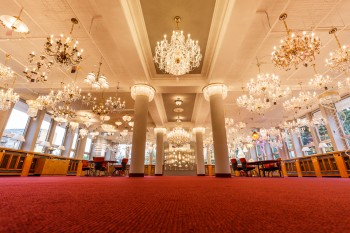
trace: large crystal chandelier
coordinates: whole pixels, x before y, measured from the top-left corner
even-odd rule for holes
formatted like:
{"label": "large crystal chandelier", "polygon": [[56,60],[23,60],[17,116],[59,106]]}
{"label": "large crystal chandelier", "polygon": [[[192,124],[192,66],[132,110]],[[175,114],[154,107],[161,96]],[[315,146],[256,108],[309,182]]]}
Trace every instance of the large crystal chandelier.
{"label": "large crystal chandelier", "polygon": [[281,39],[280,45],[277,49],[276,45],[272,54],[272,60],[273,64],[277,67],[286,70],[290,70],[293,66],[296,70],[300,64],[302,64],[306,67],[309,62],[315,61],[315,55],[320,53],[321,45],[320,39],[312,33],[311,34],[304,31],[301,35],[290,32],[292,31],[287,27],[286,20],[288,14],[284,13],[278,18],[283,21],[285,28],[287,32],[287,36],[283,39]]}
{"label": "large crystal chandelier", "polygon": [[14,78],[15,77],[15,73],[11,68],[6,65],[7,61],[10,59],[10,55],[8,54],[6,54],[6,56],[5,65],[0,63],[0,82],[7,82],[9,80]]}
{"label": "large crystal chandelier", "polygon": [[114,97],[110,97],[110,98],[106,100],[106,105],[112,113],[113,112],[118,112],[122,111],[125,107],[125,101],[121,101],[120,97],[118,97],[119,87],[119,83],[118,83],[116,96]]}
{"label": "large crystal chandelier", "polygon": [[154,60],[156,64],[158,64],[159,69],[167,73],[178,76],[188,73],[194,69],[199,67],[202,56],[200,52],[200,48],[197,41],[195,41],[190,38],[190,34],[189,33],[186,41],[183,31],[179,31],[179,25],[181,18],[177,15],[174,19],[176,24],[176,28],[173,32],[170,43],[169,43],[164,34],[164,38],[161,42],[157,42],[157,45],[155,49],[155,53]]}
{"label": "large crystal chandelier", "polygon": [[23,10],[23,8],[22,8],[18,16],[2,15],[0,17],[0,22],[7,28],[13,31],[25,34],[27,34],[29,33],[29,29],[27,25],[20,19],[21,14]]}
{"label": "large crystal chandelier", "polygon": [[0,111],[5,111],[10,109],[12,104],[16,103],[19,99],[19,95],[17,93],[16,94],[12,88],[10,88],[5,91],[6,90],[2,89],[0,91]]}
{"label": "large crystal chandelier", "polygon": [[71,36],[74,28],[74,24],[78,24],[78,20],[76,18],[72,18],[71,20],[72,24],[71,30],[69,36],[65,37],[62,33],[61,35],[58,39],[54,40],[53,34],[49,37],[47,37],[47,41],[44,46],[44,47],[46,54],[53,57],[55,62],[63,66],[69,67],[78,65],[81,62],[82,58],[81,53],[82,55],[83,50],[78,51],[78,42],[77,40],[73,40]]}
{"label": "large crystal chandelier", "polygon": [[236,101],[238,106],[244,108],[245,108],[249,111],[253,112],[254,113],[263,114],[268,109],[271,107],[271,103],[269,102],[267,102],[263,99],[256,97],[250,96],[252,95],[246,96],[248,95],[243,95],[239,97],[238,97]]}
{"label": "large crystal chandelier", "polygon": [[101,68],[102,62],[100,62],[99,65],[98,71],[96,75],[92,72],[88,74],[86,78],[84,79],[84,83],[90,84],[93,89],[108,89],[109,87],[109,82],[108,84],[107,79],[104,75],[100,75]]}
{"label": "large crystal chandelier", "polygon": [[[42,55],[41,54],[39,60],[33,61],[36,56],[34,52],[33,52],[29,54],[28,59],[30,63],[30,64],[34,66],[30,69],[27,67],[26,68],[23,72],[29,82],[39,82],[43,83],[43,82],[47,81],[48,78],[47,73],[51,70],[53,63],[52,61],[46,61],[46,56]],[[41,70],[44,68],[46,71]]]}
{"label": "large crystal chandelier", "polygon": [[341,45],[338,38],[336,34],[337,28],[332,28],[329,32],[329,34],[333,34],[336,40],[338,47],[335,51],[331,52],[328,59],[326,59],[326,66],[337,72],[341,72],[346,71],[350,69],[350,46],[346,45],[341,46]]}

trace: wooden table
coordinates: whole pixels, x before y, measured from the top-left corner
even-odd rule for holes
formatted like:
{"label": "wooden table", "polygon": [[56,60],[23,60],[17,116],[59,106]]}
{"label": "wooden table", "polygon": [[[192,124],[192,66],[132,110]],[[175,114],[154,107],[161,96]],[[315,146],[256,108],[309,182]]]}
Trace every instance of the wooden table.
{"label": "wooden table", "polygon": [[[264,161],[259,161],[247,162],[247,165],[256,165],[258,166],[259,174],[258,172],[259,176],[261,176],[260,174],[260,170],[264,171],[263,172],[263,176],[265,177],[265,173],[264,164],[276,163],[279,161],[277,160],[262,160]],[[260,168],[261,166],[261,170]]]}

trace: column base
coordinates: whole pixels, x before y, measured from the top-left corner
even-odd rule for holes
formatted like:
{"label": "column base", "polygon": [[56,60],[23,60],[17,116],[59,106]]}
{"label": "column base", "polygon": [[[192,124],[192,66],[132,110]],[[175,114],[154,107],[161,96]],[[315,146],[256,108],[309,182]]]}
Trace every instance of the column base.
{"label": "column base", "polygon": [[205,174],[197,174],[197,176],[205,176]]}
{"label": "column base", "polygon": [[129,173],[129,177],[144,177],[144,173]]}
{"label": "column base", "polygon": [[163,174],[155,174],[155,176],[163,176]]}
{"label": "column base", "polygon": [[217,173],[216,172],[215,177],[222,178],[231,178],[231,174],[229,173]]}

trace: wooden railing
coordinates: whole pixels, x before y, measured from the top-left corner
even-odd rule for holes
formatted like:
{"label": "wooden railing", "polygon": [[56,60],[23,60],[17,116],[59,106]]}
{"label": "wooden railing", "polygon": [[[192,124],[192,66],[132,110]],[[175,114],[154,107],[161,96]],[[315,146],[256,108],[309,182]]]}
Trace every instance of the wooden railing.
{"label": "wooden railing", "polygon": [[345,151],[337,151],[324,154],[315,154],[317,155],[299,157],[294,159],[282,160],[282,168],[284,176],[295,177],[306,177],[310,176],[317,177],[337,177],[348,178],[350,175],[350,162],[349,157]]}
{"label": "wooden railing", "polygon": [[54,155],[31,152],[6,148],[0,148],[0,175],[16,175],[21,176],[36,175],[40,176],[49,175],[75,175],[79,176],[81,174],[81,170],[82,164],[80,160],[59,156],[54,156]]}

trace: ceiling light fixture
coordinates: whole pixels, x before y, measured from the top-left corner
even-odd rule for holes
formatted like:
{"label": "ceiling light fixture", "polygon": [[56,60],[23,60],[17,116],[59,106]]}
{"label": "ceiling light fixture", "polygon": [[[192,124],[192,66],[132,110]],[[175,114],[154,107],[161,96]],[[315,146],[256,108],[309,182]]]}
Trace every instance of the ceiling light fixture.
{"label": "ceiling light fixture", "polygon": [[7,28],[11,30],[20,33],[27,34],[29,33],[29,29],[27,25],[20,19],[21,14],[23,11],[23,7],[20,11],[19,15],[17,16],[1,15],[0,18],[0,22]]}
{"label": "ceiling light fixture", "polygon": [[9,67],[7,65],[8,60],[11,58],[10,54],[6,54],[5,57],[5,64],[1,64],[0,62],[0,82],[6,82],[11,79],[15,77],[15,72]]}
{"label": "ceiling light fixture", "polygon": [[82,56],[81,55],[83,51],[83,49],[82,48],[79,52],[78,49],[78,42],[77,40],[73,40],[71,36],[74,28],[74,25],[78,24],[78,20],[76,18],[72,18],[71,20],[72,24],[71,30],[69,34],[69,36],[65,37],[62,33],[59,38],[55,40],[52,34],[50,37],[47,37],[47,41],[44,46],[44,49],[47,55],[54,57],[54,61],[62,66],[66,66],[67,68],[78,65],[82,60]]}
{"label": "ceiling light fixture", "polygon": [[[28,59],[31,65],[32,64],[34,65],[30,70],[27,66],[23,72],[25,75],[28,81],[33,82],[39,82],[43,83],[43,82],[47,81],[48,78],[47,73],[50,72],[51,69],[53,65],[53,62],[51,61],[46,61],[46,56],[42,55],[40,55],[40,59],[36,61],[34,61],[35,56],[36,58],[35,52],[33,52],[29,54]],[[41,70],[44,68],[46,69],[46,72]]]}
{"label": "ceiling light fixture", "polygon": [[88,74],[84,80],[84,83],[90,84],[92,88],[97,90],[102,89],[108,89],[109,87],[109,83],[107,82],[107,78],[103,75],[100,74],[102,62],[102,57],[100,61],[98,71],[96,75],[92,72]]}
{"label": "ceiling light fixture", "polygon": [[332,28],[329,32],[329,34],[333,34],[337,43],[338,47],[335,51],[331,52],[328,59],[326,59],[326,66],[327,66],[332,70],[338,72],[342,72],[350,69],[350,46],[346,45],[341,46],[340,42],[336,34],[337,30],[337,28]]}
{"label": "ceiling light fixture", "polygon": [[176,106],[181,106],[183,102],[180,98],[178,98],[174,101]]}
{"label": "ceiling light fixture", "polygon": [[0,111],[5,111],[10,109],[12,105],[18,101],[19,101],[19,96],[18,94],[14,92],[13,88],[10,88],[5,91],[6,90],[2,89],[0,91]]}
{"label": "ceiling light fixture", "polygon": [[202,56],[198,42],[191,39],[189,33],[186,41],[183,31],[179,31],[179,24],[181,20],[180,16],[175,16],[174,20],[176,24],[176,28],[173,32],[170,43],[169,43],[164,34],[164,38],[161,42],[157,42],[154,59],[155,63],[158,64],[159,69],[167,73],[178,76],[188,73],[198,67],[199,67]]}
{"label": "ceiling light fixture", "polygon": [[175,128],[167,134],[167,141],[175,147],[180,147],[191,142],[191,136],[189,132],[182,128],[182,124],[180,119],[179,117],[179,110],[175,111],[178,113],[177,117],[176,124]]}
{"label": "ceiling light fixture", "polygon": [[274,50],[272,53],[272,63],[277,67],[286,71],[291,69],[291,67],[298,68],[299,64],[303,64],[305,67],[310,62],[315,61],[315,55],[320,53],[321,43],[319,37],[315,36],[313,32],[311,34],[304,31],[301,35],[293,33],[287,26],[286,21],[287,15],[288,14],[284,13],[280,15],[279,20],[283,21],[285,28],[287,32],[287,36],[283,39],[281,39],[279,47],[274,46]]}
{"label": "ceiling light fixture", "polygon": [[119,87],[119,81],[118,83],[116,95],[115,97],[110,97],[110,98],[106,100],[106,105],[109,109],[110,111],[115,113],[115,112],[119,113],[120,112],[124,109],[125,109],[125,101],[121,101],[120,97],[118,97]]}
{"label": "ceiling light fixture", "polygon": [[314,78],[310,79],[309,84],[309,85],[313,86],[318,89],[328,90],[328,89],[327,85],[332,82],[329,76],[324,76],[320,74],[316,71],[315,64],[313,64],[314,71],[315,73]]}

